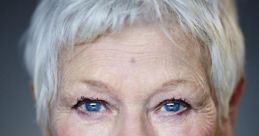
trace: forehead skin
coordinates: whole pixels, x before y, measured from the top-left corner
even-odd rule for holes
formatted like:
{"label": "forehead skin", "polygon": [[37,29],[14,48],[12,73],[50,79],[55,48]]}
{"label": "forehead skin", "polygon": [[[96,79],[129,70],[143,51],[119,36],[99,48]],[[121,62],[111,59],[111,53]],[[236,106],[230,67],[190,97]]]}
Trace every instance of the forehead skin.
{"label": "forehead skin", "polygon": [[[98,81],[103,83],[112,88],[111,94],[132,112],[136,115],[140,108],[148,101],[150,97],[154,95],[156,90],[169,81],[185,81],[192,84],[190,88],[199,88],[204,91],[199,93],[209,94],[205,96],[211,97],[210,90],[210,64],[208,51],[204,48],[195,40],[191,38],[185,37],[181,30],[175,29],[172,34],[172,42],[157,27],[151,26],[135,26],[133,27],[127,27],[120,32],[112,33],[107,33],[92,43],[75,46],[74,51],[70,52],[63,50],[60,55],[60,61],[59,74],[61,78],[58,91],[58,97],[64,98],[74,96],[76,92],[79,98],[81,94],[77,92],[78,88],[76,84],[83,81]],[[57,135],[67,136],[72,134],[80,136],[80,130],[86,129],[81,125],[75,124],[75,119],[68,114],[71,112],[64,112],[62,108],[57,109],[55,104],[53,108],[54,127]],[[201,117],[203,121],[199,122],[199,126],[194,126],[198,129],[192,129],[193,136],[207,136],[214,132],[215,126],[211,125],[203,127],[201,122],[211,123],[215,123],[214,114],[216,114],[211,103],[209,107],[203,109],[197,118]],[[189,123],[175,131],[175,134],[182,135],[188,135],[187,132],[181,132],[181,130],[187,130],[193,126]],[[159,135],[168,135],[168,131],[158,131],[164,129],[164,125],[157,124],[155,130]],[[95,125],[87,125],[89,128],[85,130],[88,134],[95,134],[96,130]],[[109,133],[109,128],[112,129],[113,125],[107,123],[102,133]],[[71,101],[68,100],[68,105],[71,105]],[[193,94],[181,94],[187,96]],[[195,117],[192,121],[196,121]],[[97,126],[99,128],[104,126]]]}
{"label": "forehead skin", "polygon": [[[109,81],[109,85],[113,86],[116,90],[123,90],[123,84],[126,84],[131,81],[141,84],[141,82],[149,82],[149,79],[165,78],[160,83],[156,81],[154,87],[160,84],[167,79],[187,79],[196,82],[203,87],[204,83],[209,84],[210,74],[210,57],[208,51],[197,42],[197,40],[187,37],[180,29],[174,29],[172,36],[173,41],[171,41],[165,36],[163,32],[156,27],[152,26],[143,27],[143,26],[126,27],[122,32],[116,33],[109,33],[101,37],[91,44],[81,45],[77,45],[72,53],[70,52],[63,51],[60,56],[60,65],[59,72],[62,77],[67,77],[61,72],[69,71],[68,76],[75,79],[82,78],[87,78],[95,80],[104,80],[103,82]],[[141,79],[140,73],[150,75],[150,70],[154,74],[148,79]],[[101,75],[102,79],[98,79]],[[108,71],[101,71],[103,70],[110,70]],[[147,89],[148,90],[152,88]]]}

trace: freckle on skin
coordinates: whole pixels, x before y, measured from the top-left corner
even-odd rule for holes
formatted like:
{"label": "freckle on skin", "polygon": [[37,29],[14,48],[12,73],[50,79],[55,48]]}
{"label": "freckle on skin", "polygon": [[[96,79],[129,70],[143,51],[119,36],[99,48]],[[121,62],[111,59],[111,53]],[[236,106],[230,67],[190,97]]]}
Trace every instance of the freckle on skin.
{"label": "freckle on skin", "polygon": [[133,63],[137,63],[136,62],[135,58],[131,58],[130,61],[130,63],[135,64]]}

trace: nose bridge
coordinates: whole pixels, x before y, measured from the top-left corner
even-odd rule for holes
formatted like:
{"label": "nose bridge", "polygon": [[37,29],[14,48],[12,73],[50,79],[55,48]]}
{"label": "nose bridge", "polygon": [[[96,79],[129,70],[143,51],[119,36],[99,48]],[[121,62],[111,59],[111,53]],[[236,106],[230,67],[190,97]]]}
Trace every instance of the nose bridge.
{"label": "nose bridge", "polygon": [[114,129],[117,129],[117,133],[116,136],[152,136],[154,135],[153,130],[148,118],[145,113],[146,112],[137,112],[132,110],[128,110],[122,115],[121,115],[120,119],[117,124],[117,127]]}

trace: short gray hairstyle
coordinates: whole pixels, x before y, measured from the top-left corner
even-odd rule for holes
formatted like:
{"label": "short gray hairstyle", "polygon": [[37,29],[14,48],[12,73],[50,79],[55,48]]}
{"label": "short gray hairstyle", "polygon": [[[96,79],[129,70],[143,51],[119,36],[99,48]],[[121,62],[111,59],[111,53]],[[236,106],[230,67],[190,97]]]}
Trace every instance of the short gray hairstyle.
{"label": "short gray hairstyle", "polygon": [[127,25],[131,25],[136,22],[154,24],[158,24],[161,28],[170,27],[176,23],[180,26],[183,32],[190,33],[196,39],[202,42],[206,47],[209,50],[212,64],[211,79],[215,87],[218,104],[219,114],[223,117],[228,115],[228,105],[235,86],[243,74],[244,68],[244,50],[243,37],[238,24],[234,3],[232,0],[41,0],[34,14],[29,28],[26,34],[25,46],[25,60],[27,68],[33,81],[36,99],[37,116],[37,120],[40,126],[44,129],[48,127],[50,105],[54,98],[57,90],[58,76],[58,54],[62,48],[69,48],[79,44],[92,42],[107,31],[111,32],[115,32]]}

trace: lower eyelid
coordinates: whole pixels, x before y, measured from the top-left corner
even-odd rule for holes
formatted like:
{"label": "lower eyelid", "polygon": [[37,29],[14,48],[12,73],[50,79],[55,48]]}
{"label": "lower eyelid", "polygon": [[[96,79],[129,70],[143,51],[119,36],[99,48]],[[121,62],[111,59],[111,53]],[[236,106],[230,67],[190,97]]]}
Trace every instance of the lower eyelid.
{"label": "lower eyelid", "polygon": [[92,121],[96,120],[99,120],[105,117],[105,114],[101,113],[97,113],[83,112],[79,110],[77,110],[76,109],[75,114],[77,114],[77,117],[78,115],[81,119],[86,120],[90,120],[88,121],[94,120]]}
{"label": "lower eyelid", "polygon": [[188,115],[190,114],[191,110],[188,110],[186,107],[186,109],[180,112],[174,112],[176,113],[168,112],[157,112],[152,115],[159,117],[157,118],[159,119],[165,119],[165,121],[169,119],[179,119],[184,118]]}

